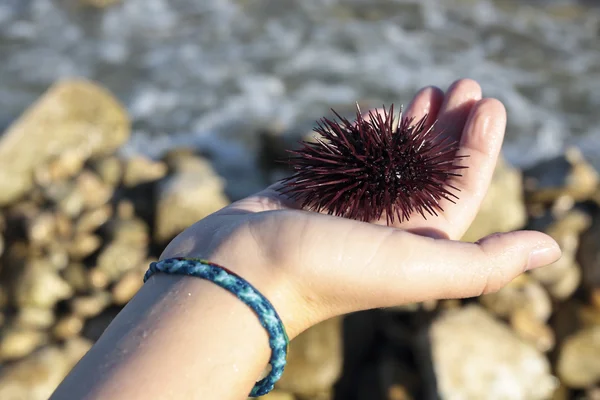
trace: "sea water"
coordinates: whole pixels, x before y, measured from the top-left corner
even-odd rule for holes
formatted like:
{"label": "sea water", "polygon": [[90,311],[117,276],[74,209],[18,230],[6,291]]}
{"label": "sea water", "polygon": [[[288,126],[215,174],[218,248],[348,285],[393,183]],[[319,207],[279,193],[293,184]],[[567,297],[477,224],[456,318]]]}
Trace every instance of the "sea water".
{"label": "sea water", "polygon": [[577,145],[597,164],[600,152],[600,7],[592,2],[558,1],[424,0],[121,0],[118,4],[101,10],[81,5],[85,0],[0,0],[0,127],[5,127],[57,79],[76,76],[92,78],[112,90],[126,105],[134,122],[133,138],[124,150],[155,155],[172,146],[199,145],[211,147],[234,165],[251,162],[247,149],[255,145],[258,129],[275,125],[288,129],[307,129],[331,107],[348,110],[356,101],[374,106],[407,103],[418,88],[431,84],[446,88],[455,78],[468,77],[480,81],[485,95],[500,98],[508,108],[509,126],[504,152],[509,161],[524,167],[561,152],[567,145]]}

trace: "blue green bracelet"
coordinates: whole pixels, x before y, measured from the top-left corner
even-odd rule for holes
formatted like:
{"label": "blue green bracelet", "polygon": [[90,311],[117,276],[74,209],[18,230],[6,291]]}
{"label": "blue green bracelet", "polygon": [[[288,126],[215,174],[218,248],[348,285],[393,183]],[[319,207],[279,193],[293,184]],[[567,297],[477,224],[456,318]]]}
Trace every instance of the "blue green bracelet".
{"label": "blue green bracelet", "polygon": [[271,391],[282,375],[285,365],[289,344],[289,340],[283,324],[272,304],[255,288],[245,280],[233,272],[223,267],[205,260],[192,258],[172,258],[151,263],[149,268],[144,277],[144,283],[155,273],[179,274],[193,276],[208,280],[229,291],[251,308],[257,315],[262,326],[267,330],[269,337],[269,344],[272,351],[269,363],[272,369],[267,376],[256,383],[251,392],[249,397],[256,397],[264,395]]}

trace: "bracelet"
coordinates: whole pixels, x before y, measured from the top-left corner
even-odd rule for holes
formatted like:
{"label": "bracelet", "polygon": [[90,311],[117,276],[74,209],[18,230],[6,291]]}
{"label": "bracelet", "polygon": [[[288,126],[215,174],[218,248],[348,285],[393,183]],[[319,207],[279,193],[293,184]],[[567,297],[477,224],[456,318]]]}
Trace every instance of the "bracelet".
{"label": "bracelet", "polygon": [[144,276],[144,283],[155,273],[160,272],[170,274],[176,274],[193,276],[208,280],[229,291],[251,308],[257,315],[262,326],[267,330],[269,337],[269,344],[272,351],[269,363],[272,369],[267,376],[256,383],[251,392],[249,397],[256,397],[264,395],[271,391],[282,375],[286,363],[289,341],[285,328],[273,305],[255,288],[248,282],[233,272],[221,266],[202,259],[190,258],[171,258],[152,263]]}

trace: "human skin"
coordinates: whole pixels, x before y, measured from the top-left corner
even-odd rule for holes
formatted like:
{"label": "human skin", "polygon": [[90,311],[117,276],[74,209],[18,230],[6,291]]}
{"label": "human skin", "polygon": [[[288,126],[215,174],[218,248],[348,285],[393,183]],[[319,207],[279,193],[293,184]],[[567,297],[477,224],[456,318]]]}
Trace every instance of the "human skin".
{"label": "human skin", "polygon": [[[482,99],[481,89],[477,82],[465,79],[453,83],[445,93],[434,87],[425,88],[417,94],[407,109],[406,115],[418,118],[429,113],[429,124],[437,118],[447,134],[460,140],[459,154],[468,155],[468,167],[450,183],[461,190],[458,203],[442,202],[443,212],[438,216],[425,219],[419,215],[388,228],[384,219],[367,223],[302,210],[273,187],[237,202],[196,223],[173,240],[161,255],[161,259],[176,257],[201,257],[231,269],[257,287],[271,302],[279,313],[291,339],[310,327],[328,318],[360,310],[393,306],[432,299],[470,297],[496,291],[525,271],[552,263],[560,257],[561,251],[554,240],[541,232],[521,231],[491,235],[475,243],[458,242],[473,220],[487,191],[504,136],[506,121],[505,109],[497,99]],[[157,274],[151,278],[113,321],[98,341],[61,384],[50,399],[209,399],[222,400],[245,399],[265,368],[270,354],[267,334],[252,311],[234,296],[212,283],[193,277]]]}

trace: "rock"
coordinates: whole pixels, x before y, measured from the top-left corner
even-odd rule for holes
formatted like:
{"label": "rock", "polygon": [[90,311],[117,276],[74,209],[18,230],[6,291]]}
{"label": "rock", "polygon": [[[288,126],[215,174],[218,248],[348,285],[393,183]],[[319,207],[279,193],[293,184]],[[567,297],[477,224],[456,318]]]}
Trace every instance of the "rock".
{"label": "rock", "polygon": [[342,318],[334,318],[323,322],[305,331],[291,342],[288,357],[288,362],[284,373],[277,385],[278,389],[300,396],[314,396],[323,392],[328,393],[341,374],[343,361],[342,346]]}
{"label": "rock", "polygon": [[430,335],[432,356],[440,397],[450,399],[498,399],[527,400],[546,399],[550,397],[555,388],[555,380],[551,375],[549,362],[535,347],[521,340],[504,324],[489,315],[479,306],[471,305],[458,310],[447,311],[431,324]]}
{"label": "rock", "polygon": [[112,290],[113,303],[119,305],[123,305],[130,301],[143,285],[143,277],[146,269],[148,268],[150,261],[146,261],[143,266],[143,268],[137,268],[124,274],[115,285]]}
{"label": "rock", "polygon": [[91,346],[90,342],[80,338],[75,338],[66,342],[63,347],[55,346],[46,347],[27,358],[3,369],[0,379],[0,398],[10,400],[8,399],[44,400],[48,399],[56,388],[74,366],[88,350]]}
{"label": "rock", "polygon": [[85,169],[77,178],[76,183],[78,192],[79,191],[83,199],[84,208],[88,210],[97,208],[107,203],[113,195],[113,188],[103,182],[99,176],[93,172]]}
{"label": "rock", "polygon": [[579,248],[577,252],[577,257],[582,269],[582,285],[592,292],[596,288],[600,288],[600,210],[594,216],[592,223],[588,230],[581,235]]}
{"label": "rock", "polygon": [[[294,400],[296,399],[293,394],[277,390],[272,391],[266,395],[260,397],[259,399],[262,400]],[[248,400],[252,400],[256,398],[249,397]]]}
{"label": "rock", "polygon": [[35,203],[28,201],[20,202],[8,208],[5,213],[6,219],[5,224],[11,228],[4,231],[8,242],[14,242],[15,240],[28,239],[28,227],[31,221],[35,219],[40,213],[40,209]]}
{"label": "rock", "polygon": [[60,340],[68,339],[79,335],[83,328],[84,324],[83,318],[73,314],[61,317],[54,327],[52,331],[54,337]]}
{"label": "rock", "polygon": [[91,234],[80,234],[76,235],[69,245],[68,252],[70,256],[73,261],[79,261],[84,259],[93,253],[100,248],[102,244],[102,240],[99,236]]}
{"label": "rock", "polygon": [[40,244],[47,243],[55,239],[56,235],[56,222],[54,214],[48,211],[44,211],[27,221],[27,236],[30,241],[31,242]]}
{"label": "rock", "polygon": [[76,315],[85,319],[97,316],[111,304],[111,297],[109,293],[105,292],[97,292],[91,295],[76,297],[71,300],[71,309]]}
{"label": "rock", "polygon": [[48,263],[55,271],[60,271],[64,270],[67,266],[69,262],[69,255],[63,243],[57,242],[52,242],[45,246],[44,245],[43,254]]}
{"label": "rock", "polygon": [[0,360],[5,361],[18,359],[28,355],[45,342],[47,336],[42,332],[32,329],[18,328],[14,328],[3,331],[0,340]]}
{"label": "rock", "polygon": [[26,307],[18,310],[18,313],[16,318],[15,325],[22,328],[41,329],[46,329],[52,326],[55,319],[54,315],[53,310],[45,308],[40,308]]}
{"label": "rock", "polygon": [[547,352],[554,348],[555,342],[554,333],[550,327],[530,313],[528,309],[518,309],[510,317],[510,325],[521,338],[533,344],[540,352]]}
{"label": "rock", "polygon": [[566,339],[561,348],[557,364],[557,369],[558,375],[563,383],[572,388],[586,388],[596,383],[600,382],[600,326],[595,326],[578,332]]}
{"label": "rock", "polygon": [[412,400],[413,398],[410,394],[410,393],[404,386],[400,385],[393,385],[389,388],[388,395],[388,400]]}
{"label": "rock", "polygon": [[502,317],[508,317],[520,310],[527,310],[528,314],[540,321],[546,321],[549,317],[552,311],[552,306],[550,298],[544,288],[537,282],[531,279],[526,275],[520,275],[503,288],[496,292],[480,296],[479,300],[484,306],[495,314]]}
{"label": "rock", "polygon": [[574,209],[568,212],[545,228],[544,231],[555,239],[561,248],[562,252],[562,256],[560,260],[548,266],[531,271],[530,276],[542,284],[556,300],[563,300],[570,296],[578,287],[581,281],[581,269],[576,260],[576,253],[579,246],[579,238],[582,232],[590,226],[592,220],[587,213]]}
{"label": "rock", "polygon": [[104,231],[105,237],[110,241],[126,243],[136,246],[146,246],[150,241],[150,235],[149,228],[145,221],[139,218],[133,217],[133,208],[130,209],[131,203],[123,201],[118,204],[117,217],[109,221],[106,225]]}
{"label": "rock", "polygon": [[586,305],[581,305],[577,310],[577,315],[583,327],[600,326],[600,311],[595,307],[590,306]]}
{"label": "rock", "polygon": [[118,279],[126,273],[141,264],[147,258],[147,250],[146,246],[136,246],[126,242],[117,241],[113,241],[104,248],[98,256],[97,265],[93,269],[91,278],[94,286],[102,288],[107,284]]}
{"label": "rock", "polygon": [[80,233],[90,233],[94,232],[109,220],[112,215],[112,210],[111,206],[107,204],[99,208],[85,212],[78,220],[75,225],[75,232]]}
{"label": "rock", "polygon": [[78,189],[77,185],[72,182],[68,182],[64,183],[59,183],[48,188],[47,193],[47,197],[53,201],[54,201],[57,206],[58,211],[64,214],[70,218],[77,218],[83,210],[85,205],[84,201],[85,201],[83,193]]}
{"label": "rock", "polygon": [[63,272],[63,277],[68,284],[78,293],[83,293],[87,291],[90,287],[90,282],[87,268],[83,264],[79,263],[70,263]]}
{"label": "rock", "polygon": [[73,225],[72,221],[69,216],[65,214],[60,212],[56,212],[55,215],[56,228],[56,232],[59,238],[66,239],[72,236],[73,229]]}
{"label": "rock", "polygon": [[79,154],[84,159],[113,152],[128,140],[130,127],[126,111],[110,93],[93,83],[80,80],[59,82],[52,87],[14,123],[9,127],[0,140],[0,206],[6,205],[18,199],[33,187],[33,173],[36,166],[48,162],[57,154]]}
{"label": "rock", "polygon": [[126,187],[132,187],[141,184],[158,180],[164,177],[167,173],[167,167],[166,163],[159,161],[154,161],[143,156],[134,156],[127,160],[124,173],[123,182]]}
{"label": "rock", "polygon": [[104,8],[108,7],[113,6],[120,3],[122,1],[120,0],[79,0],[79,2],[83,5],[92,7],[97,8]]}
{"label": "rock", "polygon": [[490,187],[484,199],[481,207],[474,221],[466,233],[461,240],[472,242],[476,241],[492,233],[501,232],[507,232],[523,227],[526,221],[526,211],[523,198],[521,173],[516,169],[508,165],[509,164],[500,157],[491,182]]}
{"label": "rock", "polygon": [[123,172],[123,168],[121,160],[115,156],[110,156],[108,157],[102,158],[95,160],[91,162],[91,168],[100,176],[104,183],[112,187],[117,187],[120,183],[122,178]]}
{"label": "rock", "polygon": [[69,298],[73,293],[71,288],[45,260],[31,260],[25,264],[24,270],[20,271],[15,281],[13,281],[13,295],[16,303],[19,307],[52,308],[59,301]]}
{"label": "rock", "polygon": [[524,171],[524,182],[526,197],[527,201],[533,203],[551,203],[563,196],[570,196],[576,201],[582,201],[590,198],[594,193],[600,180],[596,171],[584,158],[581,152],[575,148],[570,148],[562,155],[540,163],[535,166]]}
{"label": "rock", "polygon": [[59,155],[46,164],[41,164],[35,167],[34,174],[34,178],[36,183],[41,186],[46,187],[56,183],[57,182],[66,180],[75,176],[83,168],[85,161],[85,154],[76,150],[63,153]]}
{"label": "rock", "polygon": [[180,161],[175,174],[164,179],[157,186],[157,197],[155,231],[155,240],[159,243],[166,242],[197,221],[228,205],[228,200],[223,193],[224,185],[223,179],[217,176],[208,162],[202,159],[192,157]]}
{"label": "rock", "polygon": [[3,309],[8,306],[9,302],[9,300],[7,292],[5,288],[0,285],[0,309]]}

